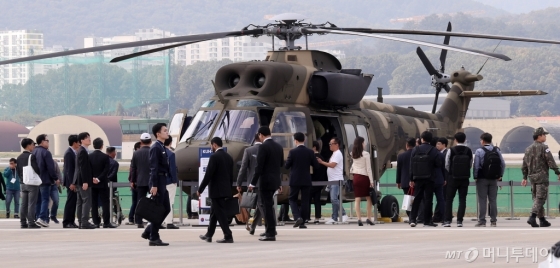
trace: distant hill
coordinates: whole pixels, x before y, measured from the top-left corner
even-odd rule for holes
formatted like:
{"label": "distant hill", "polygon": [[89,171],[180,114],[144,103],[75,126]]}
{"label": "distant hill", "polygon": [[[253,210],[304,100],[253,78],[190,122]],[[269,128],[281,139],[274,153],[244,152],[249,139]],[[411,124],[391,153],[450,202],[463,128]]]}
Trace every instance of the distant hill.
{"label": "distant hill", "polygon": [[548,7],[560,7],[560,1],[556,0],[540,0],[536,1],[518,0],[478,0],[479,2],[484,3],[491,6],[502,9],[515,14],[526,13],[537,10],[544,9]]}
{"label": "distant hill", "polygon": [[386,0],[358,0],[354,1],[320,0],[299,1],[295,0],[273,1],[240,0],[218,1],[200,1],[196,0],[176,1],[126,0],[106,0],[102,1],[80,0],[30,0],[14,2],[5,0],[1,0],[0,23],[3,29],[36,29],[44,32],[46,46],[57,44],[67,47],[83,47],[83,37],[88,35],[109,36],[130,33],[137,29],[155,27],[170,31],[178,35],[214,31],[225,31],[239,29],[249,24],[266,24],[265,15],[293,12],[304,14],[314,23],[333,22],[339,26],[350,27],[354,26],[385,27],[395,27],[400,28],[403,24],[390,24],[390,19],[438,13],[447,13],[465,11],[481,11],[484,16],[494,17],[508,14],[506,12],[473,0],[454,1],[440,0],[406,0],[402,1]]}

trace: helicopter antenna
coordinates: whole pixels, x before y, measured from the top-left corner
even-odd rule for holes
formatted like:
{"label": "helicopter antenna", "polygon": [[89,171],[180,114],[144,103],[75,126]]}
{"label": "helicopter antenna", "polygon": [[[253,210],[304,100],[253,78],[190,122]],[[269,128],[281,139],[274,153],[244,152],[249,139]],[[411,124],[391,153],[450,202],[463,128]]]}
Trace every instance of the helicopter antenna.
{"label": "helicopter antenna", "polygon": [[[485,65],[488,61],[489,58],[487,58],[481,67],[476,74],[479,74]],[[502,40],[501,39],[495,48],[494,48],[493,52],[495,52],[495,51],[500,44]]]}

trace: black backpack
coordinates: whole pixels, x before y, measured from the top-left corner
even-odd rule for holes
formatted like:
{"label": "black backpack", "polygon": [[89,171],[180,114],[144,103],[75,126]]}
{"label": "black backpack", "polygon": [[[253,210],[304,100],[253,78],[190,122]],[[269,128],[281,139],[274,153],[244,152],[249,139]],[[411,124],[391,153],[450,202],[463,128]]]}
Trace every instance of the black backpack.
{"label": "black backpack", "polygon": [[485,151],[483,167],[482,168],[482,174],[484,178],[489,179],[497,179],[501,177],[502,168],[500,155],[498,153],[498,148],[496,147],[493,148],[492,151],[489,150],[484,147],[481,148]]}
{"label": "black backpack", "polygon": [[459,180],[470,179],[470,172],[472,155],[468,155],[468,148],[464,147],[460,154],[456,147],[450,148],[454,155],[451,160],[450,171],[453,179]]}
{"label": "black backpack", "polygon": [[411,158],[412,166],[412,172],[414,180],[419,179],[432,179],[433,161],[429,155],[433,147],[432,147],[426,152],[421,151],[419,146],[417,149],[416,154]]}

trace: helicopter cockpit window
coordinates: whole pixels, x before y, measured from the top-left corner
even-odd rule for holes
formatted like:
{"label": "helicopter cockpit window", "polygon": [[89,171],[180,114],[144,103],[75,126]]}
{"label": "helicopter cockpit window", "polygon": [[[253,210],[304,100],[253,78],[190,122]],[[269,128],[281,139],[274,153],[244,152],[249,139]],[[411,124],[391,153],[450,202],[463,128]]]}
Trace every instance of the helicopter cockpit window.
{"label": "helicopter cockpit window", "polygon": [[237,104],[237,107],[268,107],[270,106],[266,103],[256,100],[239,100]]}
{"label": "helicopter cockpit window", "polygon": [[215,101],[214,100],[210,100],[205,102],[204,102],[201,107],[204,108],[209,108],[214,106],[215,105]]}
{"label": "helicopter cockpit window", "polygon": [[211,129],[220,112],[219,110],[211,110],[207,111],[198,111],[194,117],[191,123],[185,132],[180,142],[185,142],[187,139],[192,137],[193,140],[206,140],[208,137]]}
{"label": "helicopter cockpit window", "polygon": [[248,110],[233,110],[231,111],[225,111],[219,121],[217,121],[217,128],[213,136],[222,138],[225,141],[234,141],[248,143],[250,144],[253,141],[254,137],[258,130],[258,120],[256,112]]}
{"label": "helicopter cockpit window", "polygon": [[307,133],[307,124],[306,117],[305,113],[298,111],[288,111],[286,112],[280,112],[275,119],[274,124],[272,130],[272,137],[276,142],[280,144],[285,148],[293,148],[295,145],[293,139],[293,134],[297,132]]}

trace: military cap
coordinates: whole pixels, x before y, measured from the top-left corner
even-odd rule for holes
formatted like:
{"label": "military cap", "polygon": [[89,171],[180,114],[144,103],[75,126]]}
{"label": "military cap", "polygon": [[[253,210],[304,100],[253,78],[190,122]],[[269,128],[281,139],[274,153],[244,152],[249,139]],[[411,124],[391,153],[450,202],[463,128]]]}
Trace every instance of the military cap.
{"label": "military cap", "polygon": [[536,128],[534,131],[534,135],[539,135],[537,136],[544,135],[550,134],[544,130],[543,127],[538,127],[540,128]]}

